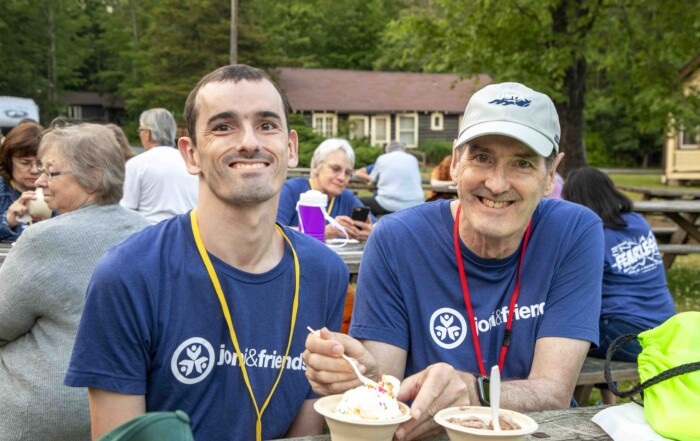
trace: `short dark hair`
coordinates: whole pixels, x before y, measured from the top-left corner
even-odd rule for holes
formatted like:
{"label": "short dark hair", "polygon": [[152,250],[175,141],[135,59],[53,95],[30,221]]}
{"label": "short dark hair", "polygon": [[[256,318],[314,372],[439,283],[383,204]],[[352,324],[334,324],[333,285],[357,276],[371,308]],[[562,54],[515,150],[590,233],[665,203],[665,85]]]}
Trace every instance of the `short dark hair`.
{"label": "short dark hair", "polygon": [[5,137],[0,150],[0,174],[5,180],[9,181],[12,177],[13,169],[12,158],[15,156],[20,157],[37,156],[39,146],[44,128],[40,125],[34,122],[24,122],[11,130]]}
{"label": "short dark hair", "polygon": [[611,179],[604,173],[594,167],[582,167],[569,171],[562,189],[562,198],[587,207],[594,211],[602,220],[605,227],[615,229],[625,228],[627,224],[621,214],[632,211],[633,203],[628,197],[616,189]]}
{"label": "short dark hair", "polygon": [[223,66],[208,74],[200,80],[188,96],[185,105],[184,114],[185,122],[189,136],[196,147],[196,122],[198,115],[198,111],[196,107],[196,99],[199,92],[202,87],[209,83],[233,81],[235,84],[243,80],[256,82],[266,80],[270,82],[278,92],[281,98],[284,110],[284,120],[289,132],[289,112],[290,106],[287,97],[283,91],[264,71],[247,65],[239,64],[234,64]]}

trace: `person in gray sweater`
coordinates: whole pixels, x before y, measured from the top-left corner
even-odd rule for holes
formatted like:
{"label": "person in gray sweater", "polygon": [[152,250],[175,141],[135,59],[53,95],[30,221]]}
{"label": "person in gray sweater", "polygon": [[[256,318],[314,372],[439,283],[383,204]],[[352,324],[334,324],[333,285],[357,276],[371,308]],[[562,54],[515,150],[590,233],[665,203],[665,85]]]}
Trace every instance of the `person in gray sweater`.
{"label": "person in gray sweater", "polygon": [[71,127],[50,129],[43,137],[39,150],[40,168],[36,185],[43,188],[45,201],[59,216],[31,226],[21,235],[0,269],[0,410],[0,440],[31,440],[90,440],[90,422],[86,390],[66,387],[62,383],[69,362],[90,276],[98,260],[109,248],[150,223],[140,214],[119,206],[124,178],[124,159],[115,138],[107,128],[92,124],[81,124]]}

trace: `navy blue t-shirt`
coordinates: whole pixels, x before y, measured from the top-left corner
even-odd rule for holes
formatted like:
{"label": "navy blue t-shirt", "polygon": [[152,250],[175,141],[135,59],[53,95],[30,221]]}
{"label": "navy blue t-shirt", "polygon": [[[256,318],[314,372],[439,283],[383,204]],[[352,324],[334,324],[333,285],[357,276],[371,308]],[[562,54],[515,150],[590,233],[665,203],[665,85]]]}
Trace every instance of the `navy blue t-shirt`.
{"label": "navy blue t-shirt", "polygon": [[[450,210],[451,201],[443,200],[417,206],[383,218],[376,226],[365,247],[356,293],[350,333],[353,337],[383,342],[407,350],[406,377],[438,362],[445,362],[462,371],[479,373],[456,261],[453,239],[454,220]],[[560,200],[543,199],[532,216],[532,231],[522,265],[521,284],[512,327],[512,339],[502,373],[505,379],[525,379],[530,374],[536,340],[545,337],[565,337],[598,343],[598,322],[600,312],[603,259],[603,230],[601,220],[587,208]],[[510,256],[502,259],[485,259],[478,256],[461,243],[461,249],[484,365],[487,370],[497,362],[504,335],[509,303],[514,290],[521,247]]]}
{"label": "navy blue t-shirt", "polygon": [[[194,242],[190,219],[186,213],[143,230],[109,251],[96,267],[89,285],[85,306],[65,384],[76,387],[92,387],[124,394],[146,395],[146,411],[184,410],[189,415],[196,440],[254,440],[256,415],[242,375],[221,306]],[[263,274],[251,274],[232,267],[209,254],[224,292],[258,406],[262,406],[277,377],[288,341],[295,284],[294,263],[290,247],[285,244],[285,255],[278,265]],[[283,374],[262,421],[264,439],[282,437],[287,432],[304,400],[315,397],[305,376],[305,366],[301,358],[308,332],[305,327],[340,329],[349,274],[347,267],[335,252],[316,240],[284,227],[298,255],[300,267],[300,286],[298,311],[292,344]]]}
{"label": "navy blue t-shirt", "polygon": [[664,266],[654,234],[642,215],[635,213],[624,213],[623,218],[627,225],[624,229],[605,228],[605,263],[603,280],[601,317],[626,322],[642,330],[656,327],[675,314],[674,302],[667,285]]}

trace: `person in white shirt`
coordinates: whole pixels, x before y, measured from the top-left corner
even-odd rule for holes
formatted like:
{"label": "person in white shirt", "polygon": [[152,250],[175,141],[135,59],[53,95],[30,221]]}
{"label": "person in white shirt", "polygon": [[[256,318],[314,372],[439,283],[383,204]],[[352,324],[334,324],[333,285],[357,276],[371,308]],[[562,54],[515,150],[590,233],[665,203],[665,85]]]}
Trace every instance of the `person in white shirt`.
{"label": "person in white shirt", "polygon": [[422,179],[418,162],[416,158],[405,151],[405,146],[402,142],[392,141],[386,147],[385,154],[379,156],[370,174],[372,181],[376,183],[376,192],[374,196],[361,198],[362,202],[369,207],[375,216],[380,216],[424,203],[424,194],[422,188]]}
{"label": "person in white shirt", "polygon": [[198,178],[188,173],[181,155],[175,146],[177,125],[174,118],[168,110],[161,108],[145,110],[140,116],[139,135],[145,152],[127,161],[123,197],[119,205],[140,212],[153,224],[176,215],[188,212],[196,206],[198,198]]}

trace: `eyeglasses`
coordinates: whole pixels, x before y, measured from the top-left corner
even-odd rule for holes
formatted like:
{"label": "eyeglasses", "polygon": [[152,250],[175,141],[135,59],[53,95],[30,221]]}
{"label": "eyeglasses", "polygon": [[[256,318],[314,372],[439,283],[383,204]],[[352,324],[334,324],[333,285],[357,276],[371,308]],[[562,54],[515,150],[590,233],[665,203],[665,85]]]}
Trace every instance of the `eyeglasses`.
{"label": "eyeglasses", "polygon": [[151,129],[139,127],[138,129],[138,133],[139,132],[149,131]]}
{"label": "eyeglasses", "polygon": [[43,175],[41,174],[46,174],[48,179],[48,180],[52,180],[54,177],[66,174],[71,174],[71,172],[69,171],[56,172],[52,172],[48,170],[42,168],[38,168],[39,176]]}
{"label": "eyeglasses", "polygon": [[340,172],[344,173],[344,174],[346,178],[350,178],[354,175],[354,170],[350,169],[345,169],[341,166],[336,164],[333,164],[325,163],[331,170],[336,175],[342,173]]}

